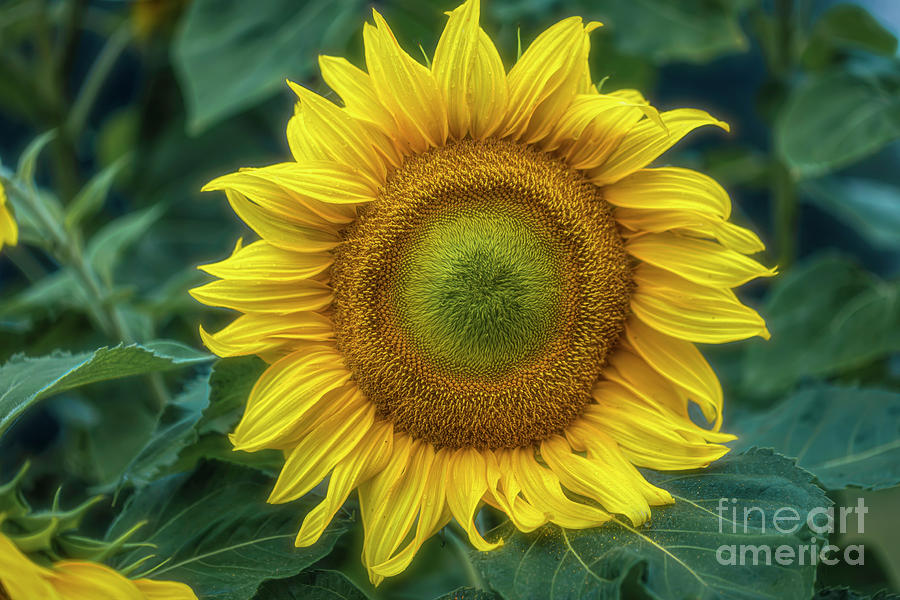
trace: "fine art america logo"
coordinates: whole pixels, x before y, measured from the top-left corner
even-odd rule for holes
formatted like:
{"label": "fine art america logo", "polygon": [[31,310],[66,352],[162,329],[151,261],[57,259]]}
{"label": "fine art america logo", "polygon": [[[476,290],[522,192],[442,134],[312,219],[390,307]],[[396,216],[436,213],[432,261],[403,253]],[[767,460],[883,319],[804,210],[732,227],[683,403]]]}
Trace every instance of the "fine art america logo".
{"label": "fine art america logo", "polygon": [[[795,507],[784,506],[772,511],[771,505],[766,509],[760,506],[738,506],[736,498],[720,498],[716,509],[719,520],[719,533],[745,534],[754,536],[759,543],[753,544],[723,544],[717,548],[716,557],[721,565],[815,565],[820,562],[829,565],[838,564],[841,560],[848,565],[864,565],[864,545],[848,545],[842,548],[828,543],[822,544],[824,537],[837,533],[844,534],[849,532],[864,533],[864,523],[868,508],[860,497],[856,506],[818,507],[808,512],[804,518]],[[805,527],[810,536],[808,543],[782,544],[765,543],[765,538],[799,533]]]}

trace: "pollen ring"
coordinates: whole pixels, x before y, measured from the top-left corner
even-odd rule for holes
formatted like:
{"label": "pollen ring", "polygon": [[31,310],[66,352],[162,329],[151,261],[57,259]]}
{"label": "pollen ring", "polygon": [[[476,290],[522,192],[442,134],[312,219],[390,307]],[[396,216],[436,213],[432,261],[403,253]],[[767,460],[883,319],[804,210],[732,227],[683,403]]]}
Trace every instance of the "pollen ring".
{"label": "pollen ring", "polygon": [[438,446],[492,448],[528,446],[563,430],[590,400],[590,391],[622,331],[632,288],[631,266],[610,209],[598,188],[560,161],[521,145],[505,142],[463,140],[410,158],[390,176],[375,201],[365,206],[336,250],[332,276],[334,292],[333,316],[338,345],[363,392],[396,428]]}

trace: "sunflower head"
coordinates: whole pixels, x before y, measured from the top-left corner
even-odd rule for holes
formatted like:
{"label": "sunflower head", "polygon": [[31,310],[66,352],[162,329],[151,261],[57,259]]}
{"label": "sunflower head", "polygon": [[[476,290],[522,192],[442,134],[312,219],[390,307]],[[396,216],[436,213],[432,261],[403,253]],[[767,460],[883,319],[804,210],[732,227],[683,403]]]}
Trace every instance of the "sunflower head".
{"label": "sunflower head", "polygon": [[[373,583],[403,571],[425,540],[455,517],[478,550],[492,549],[473,524],[482,501],[506,513],[525,532],[549,522],[572,528],[598,526],[620,513],[637,525],[650,517],[650,506],[672,502],[670,494],[646,482],[635,466],[672,470],[703,467],[727,452],[728,434],[720,433],[722,394],[716,376],[692,343],[719,343],[768,334],[760,316],[740,303],[731,288],[772,272],[748,256],[763,247],[754,233],[728,222],[731,204],[723,189],[706,175],[680,168],[646,167],[688,132],[702,125],[728,127],[701,110],[656,111],[633,89],[602,94],[593,84],[588,66],[589,34],[600,25],[567,18],[540,34],[507,72],[489,36],[479,27],[479,2],[469,0],[453,11],[428,67],[403,51],[379,13],[364,28],[366,71],[340,58],[320,57],[323,79],[343,101],[339,105],[293,83],[299,102],[286,130],[294,161],[221,176],[204,189],[224,190],[234,210],[262,239],[203,269],[220,279],[191,291],[198,301],[242,312],[232,324],[214,335],[200,329],[206,345],[221,356],[256,354],[271,363],[253,389],[232,440],[239,450],[282,449],[286,461],[269,501],[293,501],[330,476],[328,496],[305,519],[296,543],[312,545],[351,492],[357,489],[366,533],[363,557]],[[697,404],[710,424],[703,428],[689,417],[689,404]]]}

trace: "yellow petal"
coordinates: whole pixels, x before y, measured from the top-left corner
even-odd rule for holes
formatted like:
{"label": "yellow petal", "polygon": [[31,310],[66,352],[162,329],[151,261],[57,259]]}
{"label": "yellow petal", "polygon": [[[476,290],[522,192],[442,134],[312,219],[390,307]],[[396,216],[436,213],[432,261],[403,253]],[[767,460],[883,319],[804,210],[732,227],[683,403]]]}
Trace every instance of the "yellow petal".
{"label": "yellow petal", "polygon": [[756,234],[749,230],[730,223],[711,213],[695,211],[616,208],[615,219],[622,225],[638,234],[648,232],[656,233],[668,231],[692,237],[701,237],[714,239],[727,248],[743,254],[752,254],[764,250],[765,246]]}
{"label": "yellow petal", "polygon": [[584,26],[580,17],[571,17],[555,24],[540,34],[522,55],[508,74],[509,102],[506,121],[502,135],[533,144],[547,135],[571,102],[582,85],[590,46],[588,34],[601,24],[592,22]]}
{"label": "yellow petal", "polygon": [[216,179],[204,186],[203,191],[229,189],[237,191],[267,210],[289,220],[315,225],[324,225],[328,223],[347,224],[355,218],[355,206],[372,201],[378,192],[358,170],[335,163],[319,162],[283,163],[255,169],[245,169]]}
{"label": "yellow petal", "polygon": [[609,514],[593,506],[573,502],[564,494],[557,476],[550,470],[540,465],[535,459],[533,450],[529,448],[516,448],[511,451],[512,459],[511,463],[516,479],[522,486],[524,495],[530,504],[540,511],[548,514],[551,521],[562,527],[577,529],[597,526],[611,519]]}
{"label": "yellow petal", "polygon": [[374,404],[365,400],[358,389],[352,389],[342,397],[336,400],[334,409],[312,426],[287,455],[286,460],[268,500],[271,503],[283,503],[302,497],[322,481],[335,466],[356,446],[373,423],[374,417]]}
{"label": "yellow petal", "polygon": [[638,103],[615,94],[600,94],[595,93],[577,95],[567,109],[554,125],[548,136],[540,145],[548,151],[561,147],[561,152],[571,166],[575,168],[588,168],[601,163],[642,116],[647,115],[658,120],[659,116],[656,110],[643,100]]}
{"label": "yellow petal", "polygon": [[463,138],[469,132],[470,116],[469,98],[481,90],[470,90],[470,72],[479,42],[479,24],[480,4],[479,0],[468,0],[449,13],[449,19],[437,44],[432,65],[432,73],[446,103],[450,135],[456,138]]}
{"label": "yellow petal", "polygon": [[615,427],[630,428],[632,434],[639,437],[645,431],[641,428],[635,428],[630,423],[644,421],[650,427],[655,427],[676,439],[698,446],[703,446],[709,442],[718,444],[734,440],[734,435],[711,429],[705,429],[694,422],[689,416],[677,414],[646,402],[624,386],[612,381],[602,381],[597,383],[592,391],[592,396],[601,407],[597,409],[593,403],[583,414],[592,419],[595,426],[603,420],[597,415],[602,412],[606,420],[620,414],[623,422],[602,430],[610,434]]}
{"label": "yellow petal", "polygon": [[406,569],[412,561],[416,553],[423,543],[448,523],[451,517],[450,511],[446,503],[447,467],[452,451],[444,448],[436,451],[434,460],[428,473],[421,504],[418,510],[418,517],[415,536],[403,549],[384,563],[373,566],[372,570],[379,575],[386,577],[397,575]]}
{"label": "yellow petal", "polygon": [[476,139],[483,139],[493,135],[501,123],[507,109],[509,93],[505,70],[499,54],[489,35],[483,30],[479,28],[479,40],[470,74],[469,87],[471,94],[468,99],[470,107],[470,135]]}
{"label": "yellow petal", "polygon": [[677,339],[659,332],[632,317],[626,324],[626,338],[636,352],[640,356],[656,371],[687,392],[690,398],[698,404],[707,420],[715,423],[715,431],[721,425],[723,396],[721,386],[711,367],[692,343]]}
{"label": "yellow petal", "polygon": [[264,241],[258,241],[236,249],[229,258],[219,262],[198,266],[199,269],[215,277],[236,280],[257,281],[265,279],[286,282],[304,280],[319,274],[329,267],[333,261],[331,254],[299,253],[275,247]]}
{"label": "yellow petal", "polygon": [[295,546],[304,547],[314,544],[319,538],[352,491],[384,468],[392,454],[393,442],[393,429],[390,421],[376,421],[371,430],[367,432],[357,445],[343,460],[338,463],[331,475],[325,499],[307,514],[295,541]]}
{"label": "yellow petal", "polygon": [[650,169],[641,169],[615,183],[604,188],[603,193],[606,200],[615,206],[634,209],[677,210],[688,212],[702,212],[728,219],[731,213],[731,202],[725,190],[712,178],[704,174],[687,169],[672,167]]}
{"label": "yellow petal", "polygon": [[[250,172],[269,179],[288,190],[300,196],[302,200],[313,200],[330,205],[357,205],[372,201],[380,188],[371,181],[357,165],[344,165],[338,162],[327,161],[308,161],[303,163],[291,162],[279,163],[255,169],[243,169],[239,172]],[[310,203],[314,210],[319,210],[318,203]]]}
{"label": "yellow petal", "polygon": [[488,463],[492,460],[496,462],[496,467],[500,475],[497,486],[491,491],[487,500],[505,513],[519,530],[525,532],[532,531],[544,525],[549,521],[550,515],[540,511],[527,502],[520,494],[522,488],[516,479],[512,464],[512,451],[505,449],[500,449],[492,452],[488,457]]}
{"label": "yellow petal", "polygon": [[290,435],[295,424],[303,415],[331,392],[340,391],[350,378],[341,356],[333,349],[326,346],[314,346],[293,353],[272,364],[259,378],[251,391],[244,414],[231,437],[236,449],[253,451],[268,447],[275,447],[281,440]]}
{"label": "yellow petal", "polygon": [[161,581],[146,579],[140,579],[132,581],[143,595],[146,600],[197,600],[197,596],[186,584],[170,581]]}
{"label": "yellow petal", "polygon": [[329,155],[321,141],[308,130],[308,124],[309,112],[302,107],[301,102],[296,102],[294,109],[294,115],[289,119],[286,131],[286,136],[291,153],[297,163],[329,161]]}
{"label": "yellow petal", "polygon": [[704,111],[695,109],[677,109],[659,114],[665,129],[659,127],[657,123],[648,119],[640,122],[632,128],[605,162],[589,172],[591,179],[596,185],[603,186],[609,185],[646,166],[691,131],[703,125],[715,125],[727,131],[728,125],[714,118]]}
{"label": "yellow petal", "polygon": [[11,600],[32,600],[37,599],[62,600],[47,579],[50,575],[51,571],[32,562],[28,557],[24,555],[12,541],[0,533],[0,592],[5,590]]}
{"label": "yellow petal", "polygon": [[298,224],[322,229],[330,232],[334,231],[333,224],[325,220],[298,197],[269,179],[253,171],[240,171],[217,178],[203,187],[203,191],[225,190],[229,192],[236,192],[251,201],[272,220],[284,222],[288,225]]}
{"label": "yellow petal", "polygon": [[143,596],[134,583],[109,567],[95,563],[76,561],[63,561],[54,564],[50,581],[59,594],[66,600],[144,600]]}
{"label": "yellow petal", "polygon": [[650,405],[683,417],[688,417],[689,400],[683,391],[668,379],[651,368],[644,359],[625,347],[620,347],[611,355],[607,366],[603,372],[603,377],[620,384]]}
{"label": "yellow petal", "polygon": [[370,122],[390,137],[397,137],[397,125],[392,115],[380,102],[369,74],[350,63],[346,58],[321,55],[318,60],[323,79],[327,85],[339,95],[344,102],[346,113],[358,120]]}
{"label": "yellow petal", "polygon": [[206,305],[229,308],[243,312],[253,312],[283,314],[322,309],[332,303],[333,297],[331,289],[323,283],[313,280],[288,281],[228,280],[215,281],[190,290],[189,293],[197,300]]}
{"label": "yellow petal", "polygon": [[573,449],[581,452],[586,451],[586,456],[589,461],[615,470],[622,479],[623,485],[628,485],[634,488],[647,502],[651,506],[671,504],[674,500],[669,492],[650,484],[625,455],[616,442],[600,429],[584,419],[576,419],[565,431],[566,437]]}
{"label": "yellow petal", "polygon": [[620,89],[609,93],[609,94],[620,98],[628,102],[636,104],[647,104],[647,101],[641,92],[635,89]]}
{"label": "yellow petal", "polygon": [[492,132],[499,124],[506,107],[508,93],[505,73],[501,59],[493,43],[478,25],[480,9],[480,0],[468,0],[449,13],[449,19],[435,51],[432,72],[447,106],[450,136],[460,139],[471,132],[474,138],[480,138]]}
{"label": "yellow petal", "polygon": [[637,317],[652,328],[677,338],[700,343],[724,343],[758,336],[768,339],[770,335],[762,318],[752,309],[742,304],[731,290],[711,288],[693,283],[661,269],[647,265],[640,265],[635,274],[636,287],[631,300],[631,307]]}
{"label": "yellow petal", "polygon": [[769,269],[749,257],[714,242],[676,234],[671,232],[645,234],[629,239],[625,245],[627,251],[638,259],[674,273],[696,283],[710,287],[729,288],[738,286],[758,277],[771,277],[778,272],[774,269]]}
{"label": "yellow petal", "polygon": [[431,71],[413,59],[401,48],[386,22],[378,12],[373,10],[374,25],[364,24],[364,38],[366,63],[375,90],[380,102],[392,115],[397,123],[404,138],[408,140],[414,151],[421,152],[430,146],[438,146],[444,143],[448,134],[448,125],[445,105],[440,91]]}
{"label": "yellow petal", "polygon": [[[730,450],[726,447],[706,440],[727,441],[735,437],[701,428],[687,419],[680,418],[657,411],[639,401],[623,387],[611,381],[604,381],[595,386],[593,393],[596,402],[586,406],[581,418],[614,439],[628,458],[637,466],[666,470],[680,470],[703,467],[720,458]],[[575,427],[573,436],[579,431]],[[589,438],[582,434],[582,439]]]}
{"label": "yellow petal", "polygon": [[312,226],[291,222],[270,213],[247,199],[243,194],[229,189],[226,193],[229,203],[237,215],[253,230],[272,245],[288,250],[299,252],[321,252],[329,250],[337,246],[339,239],[337,232],[329,226]]}
{"label": "yellow petal", "polygon": [[5,245],[15,246],[18,241],[18,228],[7,202],[7,196],[2,184],[0,182],[0,250]]}
{"label": "yellow petal", "polygon": [[203,342],[208,349],[220,357],[240,356],[263,353],[268,350],[285,346],[295,346],[304,341],[324,341],[334,338],[333,324],[329,318],[314,312],[308,311],[299,313],[281,314],[253,313],[242,315],[217,333],[209,334],[201,325],[200,334]]}
{"label": "yellow petal", "polygon": [[457,449],[450,460],[448,475],[450,483],[447,489],[447,502],[453,515],[466,532],[472,545],[481,552],[496,549],[503,542],[488,543],[478,531],[474,522],[475,513],[489,487],[495,487],[500,472],[491,473],[495,479],[489,485],[487,466],[481,450],[472,448]]}
{"label": "yellow petal", "polygon": [[414,440],[405,435],[395,435],[393,455],[384,469],[359,487],[360,510],[365,532],[363,551],[363,561],[369,572],[369,578],[376,586],[384,577],[372,571],[372,567],[386,562],[396,551],[410,530],[417,517],[416,508],[420,506],[425,486],[426,476],[434,459],[434,450],[430,443]]}
{"label": "yellow petal", "polygon": [[640,525],[650,518],[650,506],[639,490],[633,486],[631,472],[617,470],[613,466],[575,454],[565,438],[557,435],[541,441],[541,456],[557,476],[564,487],[578,494],[595,500],[603,506],[607,511],[624,515],[635,525]]}
{"label": "yellow petal", "polygon": [[[372,135],[372,132],[332,102],[304,87],[292,82],[287,82],[300,100],[300,112],[305,134],[313,137],[313,143],[317,143],[322,154],[346,167],[359,168],[364,175],[377,185],[383,184],[387,170],[387,165],[383,157],[390,150],[386,137]],[[378,145],[382,145],[381,152],[375,151]]]}

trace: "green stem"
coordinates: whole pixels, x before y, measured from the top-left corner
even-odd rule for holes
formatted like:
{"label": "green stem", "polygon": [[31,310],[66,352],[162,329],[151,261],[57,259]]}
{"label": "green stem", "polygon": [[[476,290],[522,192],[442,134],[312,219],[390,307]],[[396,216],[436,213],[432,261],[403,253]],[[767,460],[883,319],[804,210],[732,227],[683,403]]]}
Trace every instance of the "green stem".
{"label": "green stem", "polygon": [[483,590],[487,588],[482,576],[472,561],[469,547],[463,539],[464,533],[461,529],[457,531],[458,525],[451,523],[452,524],[444,528],[445,535],[457,552],[471,586],[478,590]]}
{"label": "green stem", "polygon": [[10,177],[5,178],[13,184],[18,195],[26,201],[30,210],[38,222],[37,224],[47,236],[51,246],[50,252],[60,263],[68,265],[79,280],[88,294],[88,310],[91,317],[107,335],[112,335],[115,331],[111,314],[100,309],[108,306],[98,280],[84,260],[73,241],[57,220],[51,215],[44,204],[38,197],[35,189],[25,189]]}
{"label": "green stem", "polygon": [[47,273],[45,269],[33,255],[28,248],[20,244],[19,246],[9,248],[4,250],[4,253],[27,279],[30,283],[34,283],[43,278]]}
{"label": "green stem", "polygon": [[779,75],[783,76],[790,73],[790,71],[793,67],[794,58],[795,4],[794,0],[775,0],[775,12],[777,28],[777,36],[779,60],[776,64],[781,67],[781,71]]}
{"label": "green stem", "polygon": [[83,18],[87,4],[87,0],[70,0],[62,6],[62,17],[63,25],[59,34],[55,49],[54,62],[56,66],[58,79],[64,77],[71,71],[82,29]]}
{"label": "green stem", "polygon": [[[120,309],[108,303],[109,287],[103,284],[91,266],[85,259],[75,236],[70,235],[50,213],[33,189],[25,189],[19,184],[4,174],[4,178],[14,185],[17,194],[25,199],[37,220],[40,228],[48,234],[51,247],[51,254],[62,264],[69,266],[82,285],[88,296],[87,308],[89,315],[105,334],[127,344],[133,343],[137,340],[130,330]],[[169,394],[159,373],[148,376],[155,409],[162,409],[169,401]]]}
{"label": "green stem", "polygon": [[69,113],[65,126],[66,133],[72,139],[76,139],[84,127],[101,89],[118,59],[127,47],[131,37],[129,26],[121,26],[110,37],[102,50],[94,62],[87,76]]}
{"label": "green stem", "polygon": [[[790,170],[778,157],[774,155],[773,160],[772,197],[772,217],[777,253],[777,263],[782,270],[789,268],[795,259],[797,228],[797,194],[796,183]],[[774,76],[784,90],[788,89],[796,58],[794,50],[797,18],[795,0],[775,0],[775,13],[777,32],[777,45]]]}
{"label": "green stem", "polygon": [[797,192],[795,182],[787,166],[776,160],[773,169],[772,193],[773,197],[772,208],[772,219],[775,237],[775,244],[778,254],[776,263],[782,272],[789,268],[795,259],[796,251],[797,219]]}

